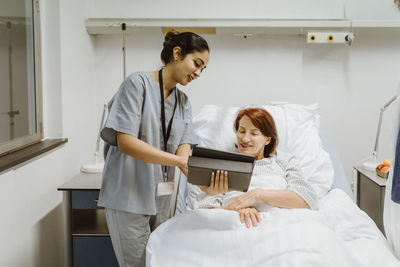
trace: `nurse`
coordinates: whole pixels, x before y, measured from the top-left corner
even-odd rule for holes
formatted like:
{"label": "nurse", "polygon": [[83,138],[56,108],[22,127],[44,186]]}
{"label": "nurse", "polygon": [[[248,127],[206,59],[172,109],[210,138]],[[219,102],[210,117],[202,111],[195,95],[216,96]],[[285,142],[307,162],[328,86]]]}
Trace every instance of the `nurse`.
{"label": "nurse", "polygon": [[187,163],[190,152],[190,145],[195,143],[191,122],[192,118],[191,107],[188,97],[176,87],[178,83],[185,86],[198,77],[206,67],[209,59],[209,48],[207,42],[200,36],[191,32],[184,32],[180,33],[172,31],[166,34],[161,55],[161,59],[164,65],[160,70],[147,72],[135,72],[127,77],[109,103],[109,114],[101,135],[105,143],[104,151],[105,161],[102,184],[98,205],[105,208],[106,218],[113,246],[120,267],[131,266],[145,266],[145,250],[149,234],[160,224],[168,219],[170,199],[168,189],[174,176],[174,166],[178,167],[187,175]]}

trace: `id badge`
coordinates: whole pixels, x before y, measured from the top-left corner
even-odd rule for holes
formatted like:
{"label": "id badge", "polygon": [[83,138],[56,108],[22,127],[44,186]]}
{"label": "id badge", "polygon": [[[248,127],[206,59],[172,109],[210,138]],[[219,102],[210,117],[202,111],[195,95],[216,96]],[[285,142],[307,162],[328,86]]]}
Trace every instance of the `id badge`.
{"label": "id badge", "polygon": [[158,183],[157,194],[157,196],[172,195],[174,190],[174,182],[172,181],[168,181],[170,182],[164,182]]}

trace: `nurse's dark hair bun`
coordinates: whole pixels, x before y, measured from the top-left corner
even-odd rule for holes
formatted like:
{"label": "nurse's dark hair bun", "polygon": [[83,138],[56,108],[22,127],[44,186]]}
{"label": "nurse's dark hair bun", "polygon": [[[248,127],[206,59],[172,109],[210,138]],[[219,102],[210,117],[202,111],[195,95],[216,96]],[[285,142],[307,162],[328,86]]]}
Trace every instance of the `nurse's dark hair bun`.
{"label": "nurse's dark hair bun", "polygon": [[165,35],[163,46],[163,49],[161,53],[161,58],[162,62],[166,65],[174,60],[173,55],[173,50],[176,46],[181,48],[181,53],[180,55],[182,59],[188,54],[198,51],[198,52],[209,51],[208,44],[204,38],[192,32],[179,32],[172,30]]}
{"label": "nurse's dark hair bun", "polygon": [[168,43],[169,42],[176,36],[179,35],[180,32],[173,30],[171,30],[167,32],[164,39],[163,47],[165,47]]}

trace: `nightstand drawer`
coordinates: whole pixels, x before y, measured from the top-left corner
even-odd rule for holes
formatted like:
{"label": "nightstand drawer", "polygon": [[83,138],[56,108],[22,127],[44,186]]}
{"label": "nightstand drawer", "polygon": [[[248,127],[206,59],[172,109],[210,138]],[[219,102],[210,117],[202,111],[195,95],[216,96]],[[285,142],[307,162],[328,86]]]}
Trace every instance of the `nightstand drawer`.
{"label": "nightstand drawer", "polygon": [[79,190],[74,190],[76,191],[71,191],[71,203],[72,209],[102,209],[102,207],[98,207],[97,204],[98,199],[99,195],[99,191]]}
{"label": "nightstand drawer", "polygon": [[97,267],[101,266],[114,267],[112,266],[118,267],[118,265],[113,249],[110,237],[104,236],[74,236],[72,241],[73,245],[73,267]]}

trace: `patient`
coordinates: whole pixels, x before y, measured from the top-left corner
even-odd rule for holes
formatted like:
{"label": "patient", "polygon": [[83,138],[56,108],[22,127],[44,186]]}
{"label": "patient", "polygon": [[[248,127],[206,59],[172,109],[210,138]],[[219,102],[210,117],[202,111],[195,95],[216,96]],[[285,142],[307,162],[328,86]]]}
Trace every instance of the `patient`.
{"label": "patient", "polygon": [[[146,250],[146,263],[150,266],[172,266],[176,267],[197,266],[323,266],[331,267],[342,266],[399,266],[399,262],[392,254],[384,237],[370,218],[356,206],[350,198],[340,189],[333,189],[318,202],[318,211],[314,211],[316,207],[316,193],[307,181],[307,177],[303,177],[294,158],[287,154],[275,150],[278,138],[274,123],[270,115],[262,109],[247,109],[239,112],[235,124],[239,152],[257,156],[249,191],[245,193],[227,190],[229,173],[216,172],[209,187],[203,188],[188,184],[189,195],[187,200],[189,207],[196,210],[181,213],[162,224],[151,234]],[[240,223],[237,210],[242,218]],[[258,225],[249,230],[245,228]]]}
{"label": "patient", "polygon": [[232,191],[228,189],[228,173],[223,171],[218,171],[212,174],[209,187],[199,187],[194,185],[188,184],[188,191],[187,204],[189,209],[208,208],[216,208],[238,211],[241,223],[245,223],[248,228],[252,225],[255,226],[262,220],[259,212],[264,212],[279,208],[293,209],[294,208],[301,208],[316,209],[317,205],[316,196],[314,190],[302,175],[297,161],[292,155],[276,150],[278,139],[275,123],[272,117],[266,110],[259,108],[248,108],[239,111],[234,124],[237,140],[237,145],[240,152],[246,154],[252,155],[256,157],[256,161],[248,192],[245,193],[236,191]]}

